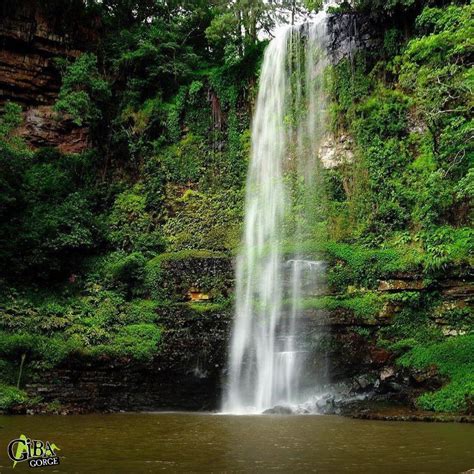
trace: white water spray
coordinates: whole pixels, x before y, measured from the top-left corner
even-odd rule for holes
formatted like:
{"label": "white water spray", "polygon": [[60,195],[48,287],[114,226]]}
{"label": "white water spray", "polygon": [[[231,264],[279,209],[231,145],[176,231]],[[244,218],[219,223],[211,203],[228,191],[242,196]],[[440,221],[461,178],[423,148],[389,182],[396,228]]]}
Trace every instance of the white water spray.
{"label": "white water spray", "polygon": [[298,322],[301,315],[300,303],[307,286],[313,286],[320,277],[322,266],[319,262],[304,260],[302,251],[292,250],[290,260],[285,245],[290,241],[297,250],[299,243],[312,236],[312,222],[317,211],[317,184],[318,152],[325,128],[325,107],[323,80],[325,61],[325,21],[323,13],[312,23],[286,29],[268,45],[265,54],[252,130],[252,153],[247,182],[244,233],[241,251],[237,260],[236,283],[236,311],[230,350],[229,379],[223,406],[223,412],[239,414],[259,413],[276,405],[296,405],[305,401],[302,376],[306,355],[303,342],[298,334]]}

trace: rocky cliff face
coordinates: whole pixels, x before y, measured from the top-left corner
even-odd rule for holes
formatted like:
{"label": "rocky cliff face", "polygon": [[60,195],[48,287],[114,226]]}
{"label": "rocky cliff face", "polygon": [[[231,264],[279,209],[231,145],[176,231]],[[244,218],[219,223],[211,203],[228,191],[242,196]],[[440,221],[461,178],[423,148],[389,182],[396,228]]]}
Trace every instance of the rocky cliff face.
{"label": "rocky cliff face", "polygon": [[75,23],[74,30],[66,29],[51,17],[39,1],[31,0],[23,0],[15,3],[10,2],[9,8],[4,7],[4,13],[0,18],[0,106],[7,101],[17,102],[24,107],[24,123],[19,132],[33,148],[44,146],[58,147],[62,152],[80,152],[88,146],[88,130],[76,126],[66,119],[59,120],[53,110],[52,106],[57,97],[60,86],[60,75],[54,64],[54,58],[60,57],[74,59],[90,46],[95,40],[92,25],[85,27]]}
{"label": "rocky cliff face", "polygon": [[38,411],[47,410],[50,402],[60,402],[60,412],[69,412],[172,409],[181,410],[216,410],[219,406],[233,311],[232,304],[229,299],[234,283],[233,262],[228,258],[207,256],[182,259],[162,259],[154,281],[155,290],[163,301],[158,311],[158,323],[162,330],[159,353],[153,360],[138,362],[127,359],[107,358],[92,361],[81,357],[71,358],[56,369],[31,376],[25,388],[30,395],[41,397],[42,402],[34,409]]}
{"label": "rocky cliff face", "polygon": [[[385,297],[391,297],[375,317],[369,318],[362,318],[349,309],[342,309],[329,311],[317,310],[308,310],[306,315],[317,337],[313,346],[312,356],[314,366],[330,374],[331,390],[344,406],[344,400],[353,400],[359,398],[401,402],[408,406],[414,406],[415,399],[425,391],[439,389],[446,381],[437,371],[435,366],[420,370],[410,368],[403,368],[397,364],[398,353],[388,349],[381,343],[392,326],[398,324],[396,316],[403,312],[408,304],[403,302],[418,293],[426,299],[436,299],[437,303],[433,308],[429,317],[434,327],[439,328],[446,339],[465,334],[458,320],[449,317],[451,310],[467,310],[472,312],[474,308],[474,284],[471,277],[453,274],[429,283],[420,275],[413,273],[395,274],[389,279],[379,281],[376,294]],[[339,412],[337,404],[319,407],[330,413]]]}
{"label": "rocky cliff face", "polygon": [[[370,61],[371,57],[379,57],[384,41],[384,26],[367,15],[351,12],[353,13],[341,13],[329,15],[327,22],[328,48],[329,61],[336,66],[341,60],[346,59],[353,63],[357,51],[365,51],[366,59]],[[323,166],[327,169],[332,169],[352,162],[354,158],[353,153],[353,140],[350,135],[343,133],[336,136],[328,132],[321,144],[319,152]]]}
{"label": "rocky cliff face", "polygon": [[[163,260],[156,278],[156,289],[162,292],[164,302],[158,310],[159,323],[163,330],[159,353],[151,362],[139,363],[128,360],[106,359],[94,362],[78,359],[69,360],[60,367],[31,380],[26,387],[31,396],[41,396],[45,403],[60,401],[66,411],[158,409],[218,410],[226,369],[227,352],[233,314],[232,292],[234,284],[232,260],[224,257],[193,257],[179,260]],[[345,402],[361,399],[395,401],[409,405],[424,391],[439,388],[445,381],[433,367],[423,371],[404,369],[396,365],[397,354],[379,345],[383,332],[396,322],[396,316],[404,309],[403,296],[415,292],[442,297],[432,314],[433,323],[440,327],[446,338],[456,336],[461,330],[447,318],[442,316],[444,307],[472,308],[474,301],[474,284],[468,279],[451,275],[435,283],[427,283],[418,274],[397,274],[388,279],[379,281],[377,295],[395,295],[400,304],[386,304],[374,318],[364,318],[349,309],[309,309],[303,314],[300,327],[308,341],[309,357],[308,377],[324,391],[332,393],[332,398],[323,399],[318,407],[322,412],[339,413]]]}
{"label": "rocky cliff face", "polygon": [[369,16],[356,13],[341,13],[330,15],[328,19],[329,54],[332,62],[337,63],[344,58],[352,59],[357,50],[362,50],[370,55],[375,52],[378,56],[380,53],[380,49],[383,45],[384,25],[374,20]]}

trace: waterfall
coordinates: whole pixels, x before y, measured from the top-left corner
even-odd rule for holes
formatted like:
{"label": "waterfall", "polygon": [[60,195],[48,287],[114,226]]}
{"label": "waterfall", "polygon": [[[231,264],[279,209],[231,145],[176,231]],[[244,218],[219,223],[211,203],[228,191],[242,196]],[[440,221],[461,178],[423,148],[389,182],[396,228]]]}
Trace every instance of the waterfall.
{"label": "waterfall", "polygon": [[[305,259],[303,243],[314,235],[318,211],[318,152],[325,130],[324,70],[326,65],[325,52],[325,14],[320,14],[314,22],[295,27],[288,27],[270,42],[265,52],[252,128],[252,149],[247,181],[244,229],[242,247],[237,259],[236,278],[236,308],[229,355],[228,383],[223,402],[223,411],[236,414],[259,413],[276,405],[296,405],[305,401],[307,381],[303,375],[306,358],[305,342],[299,327],[301,316],[301,299],[305,293],[313,294],[321,278],[322,263]],[[316,382],[310,379],[313,389]]]}

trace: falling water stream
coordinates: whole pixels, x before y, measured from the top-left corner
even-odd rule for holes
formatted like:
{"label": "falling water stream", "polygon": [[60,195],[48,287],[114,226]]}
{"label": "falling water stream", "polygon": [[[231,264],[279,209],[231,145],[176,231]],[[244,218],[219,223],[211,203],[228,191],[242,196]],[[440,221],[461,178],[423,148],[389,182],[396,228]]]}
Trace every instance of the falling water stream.
{"label": "falling water stream", "polygon": [[229,356],[229,378],[223,405],[223,412],[238,414],[262,412],[277,405],[296,406],[304,402],[308,394],[308,385],[303,375],[306,358],[305,342],[299,329],[302,296],[313,293],[321,280],[323,264],[305,258],[302,243],[313,235],[318,203],[318,153],[325,131],[325,110],[324,73],[326,62],[326,31],[325,14],[321,13],[313,22],[283,30],[268,46],[265,53],[252,129],[252,150],[247,182],[243,243],[237,260],[236,279],[236,310]]}

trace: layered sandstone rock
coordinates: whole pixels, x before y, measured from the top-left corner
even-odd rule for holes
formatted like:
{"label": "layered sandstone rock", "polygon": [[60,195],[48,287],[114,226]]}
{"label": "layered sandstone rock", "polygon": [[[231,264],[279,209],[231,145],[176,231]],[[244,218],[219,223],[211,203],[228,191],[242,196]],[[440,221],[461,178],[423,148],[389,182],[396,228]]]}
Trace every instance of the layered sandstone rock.
{"label": "layered sandstone rock", "polygon": [[24,109],[24,124],[19,132],[33,148],[44,146],[56,147],[65,152],[80,152],[89,145],[88,129],[78,127],[66,119],[59,119],[51,108],[58,95],[61,82],[59,72],[54,64],[54,59],[59,57],[73,59],[78,56],[94,42],[92,24],[81,27],[78,23],[73,31],[68,31],[61,25],[55,24],[38,1],[30,0],[22,0],[11,4],[0,17],[0,107],[8,101],[19,103]]}
{"label": "layered sandstone rock", "polygon": [[27,141],[32,148],[46,147],[50,146],[57,147],[62,153],[79,153],[85,150],[89,145],[89,131],[88,127],[79,127],[66,118],[60,118],[54,110],[52,106],[44,105],[33,107],[29,107],[24,114],[25,119],[23,124],[19,129],[17,133]]}

